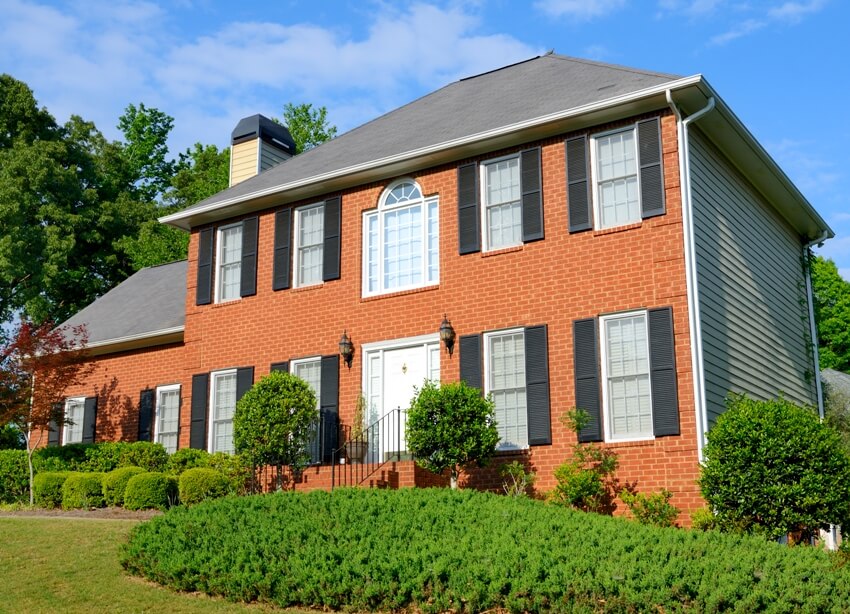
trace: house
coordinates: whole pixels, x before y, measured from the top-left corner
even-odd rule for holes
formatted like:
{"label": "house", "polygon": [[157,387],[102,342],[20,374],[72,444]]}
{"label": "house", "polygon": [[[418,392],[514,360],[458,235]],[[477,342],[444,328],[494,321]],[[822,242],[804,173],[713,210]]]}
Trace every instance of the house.
{"label": "house", "polygon": [[[696,482],[704,438],[731,391],[821,405],[820,384],[813,352],[805,255],[809,246],[833,236],[829,227],[702,76],[680,77],[548,54],[450,84],[294,158],[288,131],[258,116],[244,120],[233,133],[232,187],[161,221],[191,233],[188,261],[142,270],[68,321],[89,324],[95,373],[87,384],[72,391],[66,405],[69,416],[83,427],[67,427],[62,441],[152,438],[169,447],[232,451],[232,416],[238,396],[273,368],[301,375],[318,392],[323,418],[313,467],[304,472],[298,488],[326,487],[342,479],[341,447],[361,390],[367,400],[376,464],[363,479],[410,486],[434,481],[404,459],[403,412],[422,380],[466,381],[494,397],[501,441],[495,466],[519,458],[537,473],[542,491],[554,485],[553,473],[576,439],[558,419],[573,406],[588,410],[592,420],[579,437],[615,448],[620,458],[619,478],[645,492],[668,488],[683,511],[702,506]],[[494,467],[465,476],[470,486],[499,487],[498,473]],[[458,337],[452,348],[439,340],[443,321]],[[341,361],[340,337],[354,350]]]}

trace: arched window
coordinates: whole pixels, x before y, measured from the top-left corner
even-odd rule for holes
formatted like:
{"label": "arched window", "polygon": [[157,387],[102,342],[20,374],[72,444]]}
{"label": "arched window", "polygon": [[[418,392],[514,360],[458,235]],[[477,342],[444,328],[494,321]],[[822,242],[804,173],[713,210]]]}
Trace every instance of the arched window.
{"label": "arched window", "polygon": [[418,184],[411,179],[406,178],[391,183],[381,195],[377,209],[364,213],[363,295],[372,295],[403,290],[436,284],[439,280],[439,255],[438,200],[436,196],[425,198]]}

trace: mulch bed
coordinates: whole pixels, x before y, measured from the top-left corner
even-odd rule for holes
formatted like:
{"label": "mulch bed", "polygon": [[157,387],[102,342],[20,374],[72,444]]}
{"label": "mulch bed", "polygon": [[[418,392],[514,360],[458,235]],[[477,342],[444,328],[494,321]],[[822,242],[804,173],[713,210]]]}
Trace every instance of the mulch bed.
{"label": "mulch bed", "polygon": [[117,507],[69,510],[35,508],[10,511],[0,511],[0,518],[5,517],[56,517],[79,518],[124,520],[134,520],[141,521],[146,520],[163,513],[157,510],[148,510],[132,511]]}

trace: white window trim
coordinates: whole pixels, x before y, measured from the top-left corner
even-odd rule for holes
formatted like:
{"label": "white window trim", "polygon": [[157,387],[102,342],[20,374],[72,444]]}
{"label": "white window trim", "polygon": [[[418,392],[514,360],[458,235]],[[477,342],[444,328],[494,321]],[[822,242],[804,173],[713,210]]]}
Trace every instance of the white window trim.
{"label": "white window trim", "polygon": [[[382,193],[377,208],[369,210],[363,212],[361,236],[362,254],[361,272],[362,278],[362,297],[378,296],[439,285],[440,276],[439,255],[440,230],[439,219],[439,195],[426,197],[418,182],[411,178],[407,177],[395,181],[388,185]],[[383,249],[383,229],[382,216],[385,211],[391,211],[418,205],[422,208],[422,282],[383,290],[384,263],[382,255]],[[378,217],[378,253],[377,290],[369,291],[369,275],[368,222],[373,215]],[[438,258],[436,279],[428,281],[428,235],[429,209],[432,204],[437,204],[437,232],[435,237],[438,247]],[[422,195],[421,200],[387,205],[386,200],[387,196],[394,188],[404,183],[412,183],[416,185]]]}
{"label": "white window trim", "polygon": [[[64,414],[65,419],[67,420],[69,406],[73,403],[78,403],[82,405],[83,409],[82,419],[85,420],[85,397],[70,397],[65,399]],[[82,443],[83,434],[81,429],[81,435],[79,440],[75,441],[68,441],[69,433],[69,429],[70,425],[66,422],[63,426],[61,445],[65,445],[67,444]],[[79,424],[80,428],[82,429],[83,425]]]}
{"label": "white window trim", "polygon": [[[223,300],[220,295],[222,252],[222,235],[223,231],[243,225],[241,221],[236,223],[221,226],[216,229],[216,239],[215,260],[214,264],[215,268],[215,276],[214,291],[215,303],[226,303],[242,299],[241,296]],[[243,246],[244,244],[244,234],[243,236]],[[241,290],[241,282],[240,284],[240,292]]]}
{"label": "white window trim", "polygon": [[[312,208],[324,208],[324,202],[319,202],[295,208],[294,211],[295,217],[293,243],[294,247],[293,262],[293,287],[308,287],[323,284],[322,278],[315,282],[307,283],[302,283],[300,279],[300,266],[301,262],[300,253],[300,239],[301,213]],[[324,248],[322,243],[322,250]]]}
{"label": "white window trim", "polygon": [[215,408],[214,403],[217,390],[217,378],[222,376],[233,375],[237,375],[237,368],[215,371],[210,373],[210,392],[208,402],[208,422],[207,445],[207,451],[213,453],[213,439],[215,420]]}
{"label": "white window trim", "polygon": [[596,139],[622,132],[631,131],[634,135],[636,170],[639,214],[641,209],[641,179],[637,122],[630,125],[590,135],[589,143],[591,160],[591,193],[593,213],[593,230],[606,230],[641,222],[642,218],[622,224],[603,226],[601,222],[602,218],[598,193],[598,179],[599,173],[597,163],[598,161]]}
{"label": "white window trim", "polygon": [[[486,196],[486,177],[485,170],[488,165],[511,159],[520,159],[519,153],[486,160],[480,163],[478,171],[479,177],[479,190],[481,206],[480,225],[482,252],[495,251],[503,249],[510,249],[514,247],[521,246],[523,243],[521,236],[519,242],[513,245],[506,245],[495,248],[491,248],[489,244],[489,231],[487,223],[487,212],[488,206]],[[522,187],[521,179],[522,171],[520,160],[520,192]],[[522,207],[522,194],[520,193],[520,198],[518,202]]]}
{"label": "white window trim", "polygon": [[[602,395],[602,406],[604,433],[604,441],[612,443],[623,443],[645,441],[650,441],[656,439],[654,434],[636,437],[624,437],[616,438],[611,435],[612,431],[608,393],[608,371],[607,360],[608,356],[607,339],[605,332],[605,323],[611,320],[643,315],[646,329],[647,356],[649,356],[649,327],[648,310],[636,310],[625,312],[620,312],[599,317],[599,326],[598,337],[600,341],[600,360],[601,368],[600,372]],[[652,408],[651,371],[650,372],[650,408]]]}
{"label": "white window trim", "polygon": [[[483,333],[483,379],[485,395],[490,395],[492,391],[490,379],[490,360],[491,362],[490,339],[493,337],[520,333],[525,334],[525,329],[521,327],[508,329],[490,331]],[[530,443],[522,447],[505,445],[500,441],[496,448],[497,451],[509,451],[526,450],[530,449]],[[526,383],[526,411],[527,409],[527,381]],[[525,428],[528,432],[528,424]],[[528,439],[528,433],[527,431],[526,436]]]}
{"label": "white window trim", "polygon": [[[175,391],[180,392],[181,386],[180,384],[174,384],[170,385],[157,386],[155,393],[155,406],[153,414],[154,426],[154,436],[153,441],[157,443],[160,435],[159,419],[160,417],[160,394],[162,393]],[[177,429],[174,433],[178,434],[178,440],[177,447],[179,450],[179,413],[181,400],[178,396],[178,422]]]}
{"label": "white window trim", "polygon": [[[294,359],[289,362],[289,373],[292,375],[296,375],[296,366],[303,364],[314,363],[318,363],[321,369],[321,360],[322,356],[314,356]],[[320,372],[320,390],[314,391],[317,399],[317,409],[321,409],[321,370]]]}

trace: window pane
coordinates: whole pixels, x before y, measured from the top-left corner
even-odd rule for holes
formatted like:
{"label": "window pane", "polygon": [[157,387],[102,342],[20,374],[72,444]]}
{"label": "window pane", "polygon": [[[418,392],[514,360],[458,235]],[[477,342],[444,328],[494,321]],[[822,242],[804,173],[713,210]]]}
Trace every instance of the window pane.
{"label": "window pane", "polygon": [[528,446],[527,423],[527,413],[525,380],[524,333],[519,332],[489,336],[489,387],[493,397],[498,428],[501,439],[499,448],[522,448]]}
{"label": "window pane", "polygon": [[485,165],[485,198],[487,237],[488,249],[497,249],[521,244],[522,240],[519,164],[519,158],[512,158]]}
{"label": "window pane", "polygon": [[293,374],[305,381],[310,386],[316,397],[318,410],[320,405],[321,375],[321,364],[319,359],[294,363],[294,369]]}
{"label": "window pane", "polygon": [[222,451],[230,453],[234,452],[232,436],[232,421],[235,410],[236,400],[236,373],[227,374],[214,376],[213,424],[212,443],[212,452]]}
{"label": "window pane", "polygon": [[298,210],[298,251],[297,256],[298,260],[297,285],[307,285],[321,282],[323,273],[323,238],[324,206],[314,206],[304,209]]}
{"label": "window pane", "polygon": [[642,314],[633,316],[605,320],[605,333],[606,339],[609,419],[612,438],[651,436],[653,432],[652,419],[646,317]]}
{"label": "window pane", "polygon": [[439,230],[438,207],[436,202],[432,202],[428,204],[428,282],[436,282],[439,277]]}
{"label": "window pane", "polygon": [[640,221],[636,151],[634,130],[628,130],[596,138],[596,149],[597,157],[596,166],[597,196],[599,203],[600,227],[610,227]]}
{"label": "window pane", "polygon": [[66,407],[66,435],[64,443],[77,443],[82,442],[83,428],[82,424],[84,416],[84,402],[75,400],[73,401],[68,401]]}
{"label": "window pane", "polygon": [[219,254],[219,300],[230,300],[240,297],[241,263],[242,239],[242,225],[221,229],[219,238],[221,243]]}
{"label": "window pane", "polygon": [[156,413],[157,426],[156,424],[156,441],[162,444],[170,454],[177,450],[177,439],[179,416],[179,405],[180,393],[179,389],[159,391],[157,402]]}
{"label": "window pane", "polygon": [[383,289],[388,290],[407,287],[422,283],[423,275],[422,205],[417,205],[386,212],[383,217],[383,258],[384,272]]}

